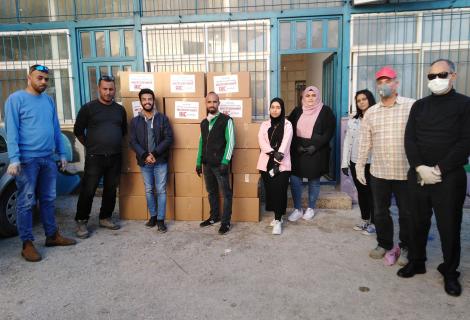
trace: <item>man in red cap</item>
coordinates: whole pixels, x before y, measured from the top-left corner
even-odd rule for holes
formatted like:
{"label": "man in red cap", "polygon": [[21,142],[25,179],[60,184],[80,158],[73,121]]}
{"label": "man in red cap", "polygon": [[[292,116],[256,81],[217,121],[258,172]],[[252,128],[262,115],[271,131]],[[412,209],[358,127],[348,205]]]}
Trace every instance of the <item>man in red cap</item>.
{"label": "man in red cap", "polygon": [[[370,151],[372,159],[370,168],[371,178],[370,182],[373,195],[375,220],[378,246],[369,252],[369,257],[376,259],[384,258],[385,265],[394,265],[398,258],[398,264],[403,266],[409,263],[407,259],[410,233],[409,226],[410,222],[409,201],[407,185],[407,174],[409,166],[404,147],[404,137],[405,129],[411,107],[415,100],[399,96],[397,92],[398,86],[397,73],[391,67],[384,67],[375,74],[377,89],[380,96],[380,101],[369,109],[365,115],[362,122],[358,158],[356,166],[357,178],[362,184],[366,185],[364,170]],[[394,231],[393,221],[390,214],[390,209],[392,193],[395,197],[399,212],[399,246],[395,246],[393,241]]]}

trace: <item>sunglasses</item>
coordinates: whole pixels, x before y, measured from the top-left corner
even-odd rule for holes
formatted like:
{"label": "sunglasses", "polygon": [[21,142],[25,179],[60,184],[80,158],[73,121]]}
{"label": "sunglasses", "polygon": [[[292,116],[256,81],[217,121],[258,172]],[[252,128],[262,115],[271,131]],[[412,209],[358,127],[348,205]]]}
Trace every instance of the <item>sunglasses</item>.
{"label": "sunglasses", "polygon": [[42,72],[47,73],[49,72],[49,68],[45,66],[41,65],[37,65],[33,67],[33,71],[34,70]]}
{"label": "sunglasses", "polygon": [[432,80],[436,78],[437,77],[441,79],[445,79],[448,78],[449,74],[452,74],[452,71],[451,73],[447,72],[439,72],[441,73],[433,74],[431,73],[427,75],[427,78],[430,80]]}
{"label": "sunglasses", "polygon": [[115,81],[115,78],[113,76],[103,75],[98,79],[101,81]]}

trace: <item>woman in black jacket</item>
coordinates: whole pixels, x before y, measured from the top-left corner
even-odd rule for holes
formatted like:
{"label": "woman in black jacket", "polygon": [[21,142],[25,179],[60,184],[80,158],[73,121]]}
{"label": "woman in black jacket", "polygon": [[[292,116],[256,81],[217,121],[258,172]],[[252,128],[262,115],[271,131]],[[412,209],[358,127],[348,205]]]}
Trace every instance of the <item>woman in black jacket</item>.
{"label": "woman in black jacket", "polygon": [[[294,210],[288,218],[291,221],[295,221],[302,217],[304,220],[311,220],[314,216],[314,210],[320,190],[320,177],[329,171],[330,148],[329,143],[334,134],[336,121],[332,110],[327,106],[323,105],[319,89],[313,86],[309,86],[304,91],[302,97],[302,106],[294,109],[287,119],[292,123],[293,129],[293,138],[291,146],[291,151],[292,173],[290,178],[292,195],[294,203]],[[303,213],[301,200],[302,190],[302,178],[308,178],[308,208]]]}

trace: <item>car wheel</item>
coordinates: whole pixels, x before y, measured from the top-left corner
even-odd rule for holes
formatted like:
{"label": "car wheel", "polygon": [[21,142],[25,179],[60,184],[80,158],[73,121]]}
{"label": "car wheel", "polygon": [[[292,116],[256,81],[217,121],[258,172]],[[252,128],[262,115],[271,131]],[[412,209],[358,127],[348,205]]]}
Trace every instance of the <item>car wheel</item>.
{"label": "car wheel", "polygon": [[0,197],[0,236],[5,237],[11,237],[17,235],[18,233],[16,225],[16,220],[17,212],[16,214],[17,196],[17,189],[15,183],[10,183],[3,191]]}

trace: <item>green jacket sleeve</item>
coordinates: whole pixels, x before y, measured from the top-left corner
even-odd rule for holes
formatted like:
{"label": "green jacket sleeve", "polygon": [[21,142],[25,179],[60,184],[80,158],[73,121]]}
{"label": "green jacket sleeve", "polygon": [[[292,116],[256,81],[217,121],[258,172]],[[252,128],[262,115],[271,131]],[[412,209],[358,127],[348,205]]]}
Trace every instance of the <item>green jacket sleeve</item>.
{"label": "green jacket sleeve", "polygon": [[198,167],[202,165],[202,136],[200,136],[198,148],[197,159],[196,166]]}
{"label": "green jacket sleeve", "polygon": [[226,145],[223,157],[221,163],[224,164],[228,165],[230,161],[233,154],[233,150],[235,145],[235,143],[234,124],[232,119],[229,119],[225,130],[225,135]]}

